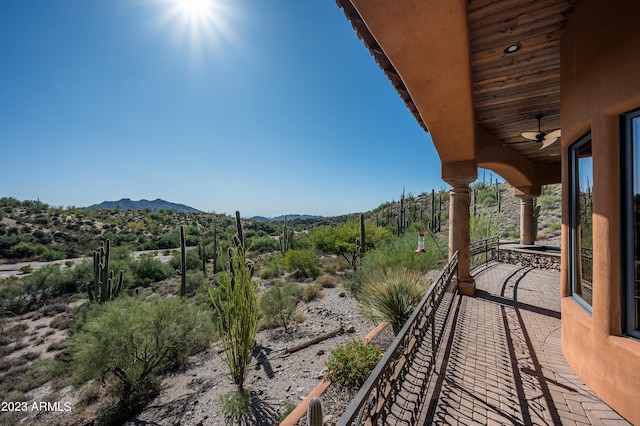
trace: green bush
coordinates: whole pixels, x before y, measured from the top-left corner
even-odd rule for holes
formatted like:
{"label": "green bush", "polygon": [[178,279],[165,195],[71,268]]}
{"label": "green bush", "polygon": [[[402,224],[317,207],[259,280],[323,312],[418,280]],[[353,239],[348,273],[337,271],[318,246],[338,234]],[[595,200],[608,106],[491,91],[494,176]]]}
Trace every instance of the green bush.
{"label": "green bush", "polygon": [[318,259],[316,255],[312,250],[297,249],[287,250],[282,261],[285,268],[288,272],[294,272],[299,275],[307,278],[311,277],[315,278],[319,275],[320,271]]}
{"label": "green bush", "polygon": [[181,298],[157,299],[151,302],[143,302],[135,299],[119,298],[112,302],[84,311],[88,317],[81,330],[72,335],[70,344],[74,379],[78,385],[92,379],[101,380],[110,373],[116,377],[118,383],[112,390],[117,399],[113,406],[105,407],[101,416],[111,424],[119,424],[143,408],[159,389],[158,374],[181,365],[188,356],[207,347],[208,343],[214,332],[210,314],[197,307],[188,304]]}
{"label": "green bush", "polygon": [[274,278],[280,275],[281,272],[279,266],[276,264],[266,264],[265,266],[260,269],[259,277],[265,280]]}
{"label": "green bush", "polygon": [[363,257],[361,267],[356,271],[349,274],[343,284],[349,291],[352,296],[359,297],[363,286],[371,275],[380,274],[385,268],[400,268],[425,273],[431,270],[439,268],[447,259],[447,241],[438,239],[435,235],[425,232],[425,245],[426,253],[416,253],[418,228],[413,225],[404,235],[379,244],[376,249],[370,251]]}
{"label": "green bush", "polygon": [[46,261],[61,260],[66,258],[66,254],[63,252],[54,249],[46,248],[42,254],[41,253],[40,259]]}
{"label": "green bush", "polygon": [[344,387],[355,388],[362,386],[376,366],[384,354],[380,346],[373,344],[368,344],[362,341],[355,341],[344,346],[332,351],[327,363],[328,372],[325,377],[329,380],[339,384]]}
{"label": "green bush", "polygon": [[263,315],[263,327],[278,326],[282,326],[288,334],[288,325],[296,310],[296,299],[300,293],[300,286],[293,283],[287,283],[285,284],[277,284],[273,286],[265,292],[260,301],[260,308]]}
{"label": "green bush", "polygon": [[252,251],[255,251],[261,253],[267,253],[274,252],[279,250],[279,244],[277,240],[269,236],[264,236],[262,237],[254,237],[250,239],[248,245]]}
{"label": "green bush", "polygon": [[[202,270],[202,261],[198,253],[198,249],[188,249],[186,256],[186,262],[187,270]],[[172,270],[181,270],[181,255],[179,250],[173,252],[173,256],[169,263]]]}
{"label": "green bush", "polygon": [[420,273],[400,268],[386,268],[379,272],[369,275],[362,288],[361,301],[361,307],[363,315],[375,321],[389,321],[396,335],[400,331],[428,290],[429,285],[424,282]]}
{"label": "green bush", "polygon": [[133,270],[134,278],[134,285],[137,286],[141,285],[146,286],[152,283],[160,281],[173,275],[172,269],[161,261],[150,256],[141,256],[140,258],[131,262],[131,266]]}

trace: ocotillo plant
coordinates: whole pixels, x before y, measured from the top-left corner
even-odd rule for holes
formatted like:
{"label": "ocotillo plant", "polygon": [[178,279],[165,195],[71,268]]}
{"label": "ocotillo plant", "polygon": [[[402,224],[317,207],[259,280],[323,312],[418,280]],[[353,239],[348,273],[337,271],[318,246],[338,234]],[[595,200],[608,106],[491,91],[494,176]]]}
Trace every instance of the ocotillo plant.
{"label": "ocotillo plant", "polygon": [[252,265],[248,264],[241,237],[242,231],[239,212],[236,212],[237,234],[233,236],[232,243],[229,248],[229,269],[219,276],[219,292],[210,291],[210,297],[217,312],[217,324],[218,334],[223,351],[220,356],[229,368],[233,380],[239,391],[243,390],[244,382],[250,370],[251,356],[255,343],[255,336],[257,332],[259,311],[257,297],[258,283],[252,281]]}
{"label": "ocotillo plant", "polygon": [[187,274],[186,261],[186,241],[184,227],[182,224],[180,227],[180,237],[181,259],[181,280],[180,293],[180,297],[186,297],[186,278]]}
{"label": "ocotillo plant", "polygon": [[118,283],[113,287],[114,271],[109,269],[110,245],[110,240],[108,239],[102,242],[99,248],[93,252],[94,276],[94,282],[87,284],[88,295],[91,303],[103,303],[107,301],[112,300],[117,297],[122,287],[123,281],[123,273],[122,269],[119,273]]}

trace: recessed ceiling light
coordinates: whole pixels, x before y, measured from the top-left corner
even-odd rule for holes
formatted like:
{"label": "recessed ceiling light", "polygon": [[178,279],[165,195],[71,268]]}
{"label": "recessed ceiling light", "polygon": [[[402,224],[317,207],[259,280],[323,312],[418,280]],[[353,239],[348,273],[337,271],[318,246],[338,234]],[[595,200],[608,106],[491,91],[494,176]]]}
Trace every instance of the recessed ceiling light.
{"label": "recessed ceiling light", "polygon": [[509,54],[514,53],[521,49],[521,44],[517,43],[519,44],[514,44],[509,46],[506,48],[505,48],[503,52],[506,54]]}

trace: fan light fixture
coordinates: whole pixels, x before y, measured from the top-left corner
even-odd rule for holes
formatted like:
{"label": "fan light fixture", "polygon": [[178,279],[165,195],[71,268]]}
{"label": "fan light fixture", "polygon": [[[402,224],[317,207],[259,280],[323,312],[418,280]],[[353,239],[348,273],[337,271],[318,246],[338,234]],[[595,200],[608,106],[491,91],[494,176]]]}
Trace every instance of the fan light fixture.
{"label": "fan light fixture", "polygon": [[525,138],[531,140],[536,141],[542,144],[541,150],[548,147],[556,141],[561,135],[561,130],[557,129],[550,132],[541,132],[541,121],[544,116],[543,114],[539,114],[534,117],[538,120],[538,132],[524,132],[520,135]]}

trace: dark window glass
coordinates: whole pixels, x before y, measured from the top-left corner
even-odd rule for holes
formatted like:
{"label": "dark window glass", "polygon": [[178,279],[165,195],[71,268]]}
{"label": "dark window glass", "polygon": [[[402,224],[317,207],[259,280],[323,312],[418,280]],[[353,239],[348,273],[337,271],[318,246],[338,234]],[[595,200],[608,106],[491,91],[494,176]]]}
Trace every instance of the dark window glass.
{"label": "dark window glass", "polygon": [[587,135],[574,144],[569,148],[570,158],[571,215],[570,240],[571,276],[572,294],[578,297],[580,303],[589,310],[592,304],[593,258],[593,161],[590,135]]}
{"label": "dark window glass", "polygon": [[623,242],[622,265],[623,326],[628,334],[640,338],[640,109],[623,116],[621,122],[622,127],[621,136],[621,184],[622,224],[621,233]]}

